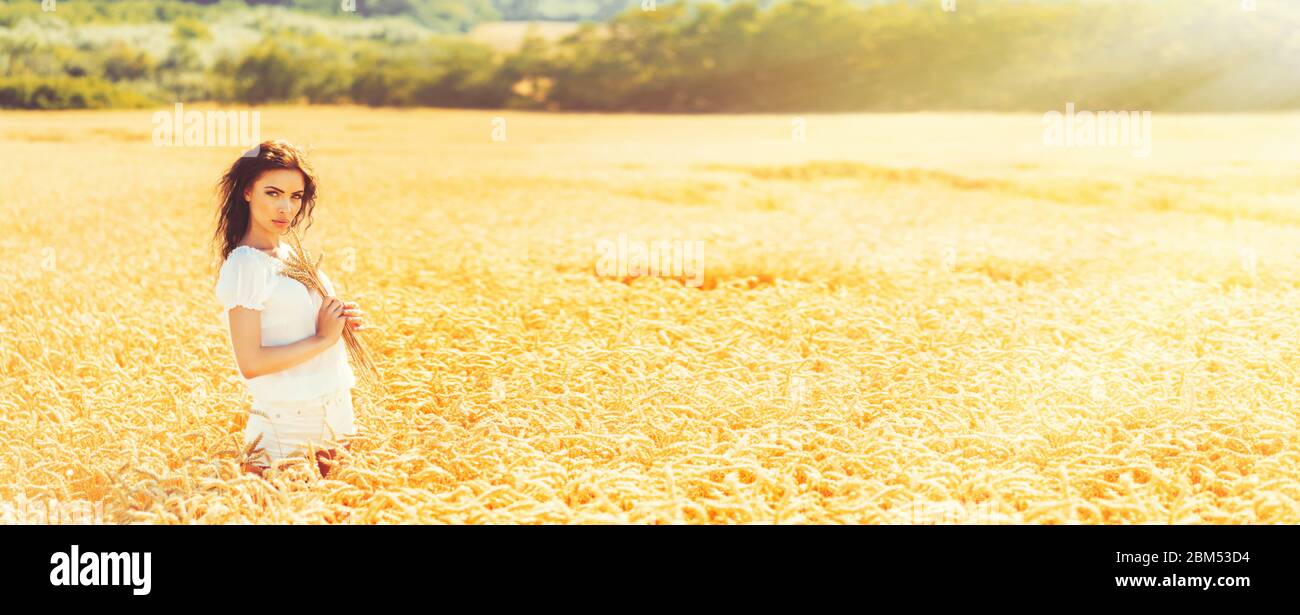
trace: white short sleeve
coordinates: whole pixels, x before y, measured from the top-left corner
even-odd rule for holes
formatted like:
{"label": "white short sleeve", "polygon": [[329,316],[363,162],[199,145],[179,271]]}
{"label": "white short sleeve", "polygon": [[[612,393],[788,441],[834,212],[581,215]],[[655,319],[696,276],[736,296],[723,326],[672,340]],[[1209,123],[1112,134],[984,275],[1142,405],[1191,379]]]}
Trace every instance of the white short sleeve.
{"label": "white short sleeve", "polygon": [[326,291],[329,296],[337,296],[336,291],[331,279],[322,270],[318,270],[317,272]]}
{"label": "white short sleeve", "polygon": [[227,311],[237,306],[260,311],[264,309],[264,303],[274,289],[276,273],[268,266],[267,259],[246,249],[236,249],[228,255],[220,270],[215,290],[216,297]]}

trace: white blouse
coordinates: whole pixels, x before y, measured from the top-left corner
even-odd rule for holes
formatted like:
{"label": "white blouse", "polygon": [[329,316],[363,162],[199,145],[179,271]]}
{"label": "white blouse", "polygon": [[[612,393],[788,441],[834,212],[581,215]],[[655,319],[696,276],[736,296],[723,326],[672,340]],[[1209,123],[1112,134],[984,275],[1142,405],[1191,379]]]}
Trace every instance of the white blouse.
{"label": "white blouse", "polygon": [[[287,345],[315,335],[317,317],[323,298],[296,280],[278,275],[285,262],[257,249],[247,246],[237,246],[226,258],[221,267],[215,290],[216,297],[223,307],[221,319],[229,332],[229,310],[236,306],[261,311],[261,342],[263,346]],[[256,402],[283,402],[304,401],[356,385],[356,379],[349,363],[345,343],[341,337],[327,350],[294,367],[249,379],[239,376]],[[332,295],[335,289],[330,279],[322,272],[318,272],[327,291]],[[290,246],[282,244],[279,257],[286,258],[293,253]]]}

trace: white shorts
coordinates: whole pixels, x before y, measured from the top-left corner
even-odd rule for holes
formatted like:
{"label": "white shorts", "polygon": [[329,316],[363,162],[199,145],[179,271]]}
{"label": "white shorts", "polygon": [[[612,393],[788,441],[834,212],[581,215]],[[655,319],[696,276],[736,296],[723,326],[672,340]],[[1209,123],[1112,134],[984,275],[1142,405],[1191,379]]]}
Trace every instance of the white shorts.
{"label": "white shorts", "polygon": [[335,448],[357,433],[350,387],[314,399],[296,402],[254,402],[245,429],[245,447],[252,443],[260,434],[261,439],[256,448],[266,451],[264,456],[255,450],[250,457],[253,463],[260,465],[268,461],[272,463],[293,455],[306,452],[310,443],[318,449]]}

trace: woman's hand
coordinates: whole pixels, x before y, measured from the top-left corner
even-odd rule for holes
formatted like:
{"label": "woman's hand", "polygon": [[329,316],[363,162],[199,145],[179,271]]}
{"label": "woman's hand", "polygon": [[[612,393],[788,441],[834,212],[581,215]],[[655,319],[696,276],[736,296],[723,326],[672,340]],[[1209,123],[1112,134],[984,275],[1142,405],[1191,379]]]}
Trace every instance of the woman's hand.
{"label": "woman's hand", "polygon": [[356,302],[343,302],[344,308],[343,313],[347,320],[348,326],[355,331],[363,328],[363,314]]}
{"label": "woman's hand", "polygon": [[325,297],[319,310],[316,325],[317,334],[331,344],[339,338],[347,321],[345,314],[345,303],[334,297]]}

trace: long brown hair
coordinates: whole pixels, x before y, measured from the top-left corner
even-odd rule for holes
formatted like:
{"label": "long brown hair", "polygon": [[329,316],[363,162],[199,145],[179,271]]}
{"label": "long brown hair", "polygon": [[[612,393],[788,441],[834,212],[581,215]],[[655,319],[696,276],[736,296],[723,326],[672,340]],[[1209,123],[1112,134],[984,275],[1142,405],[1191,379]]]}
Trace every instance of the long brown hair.
{"label": "long brown hair", "polygon": [[217,246],[219,260],[224,260],[237,245],[247,231],[250,220],[249,204],[244,198],[244,190],[266,171],[280,169],[297,169],[303,176],[304,187],[300,208],[290,224],[291,229],[297,228],[300,222],[306,221],[305,229],[310,227],[317,193],[317,179],[302,150],[290,143],[280,140],[269,140],[261,143],[238,158],[223,176],[217,186],[220,204],[213,241]]}

